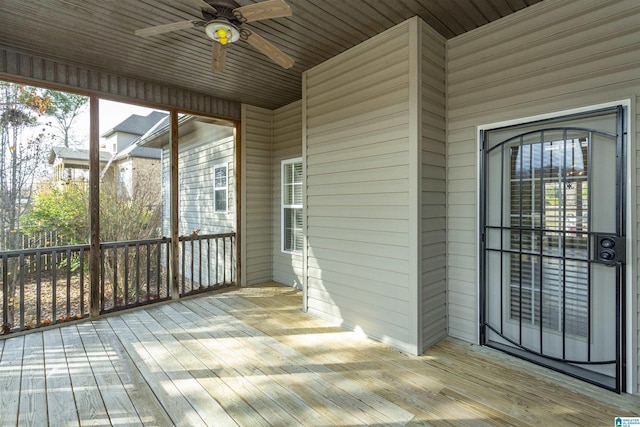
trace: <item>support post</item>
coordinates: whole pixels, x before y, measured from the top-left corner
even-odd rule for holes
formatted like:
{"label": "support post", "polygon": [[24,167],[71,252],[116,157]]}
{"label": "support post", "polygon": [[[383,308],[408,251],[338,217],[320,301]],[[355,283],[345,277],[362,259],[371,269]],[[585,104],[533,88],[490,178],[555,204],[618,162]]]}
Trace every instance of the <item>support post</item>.
{"label": "support post", "polygon": [[170,256],[170,262],[169,271],[171,279],[172,299],[178,299],[180,295],[179,282],[179,247],[178,214],[179,210],[178,203],[179,187],[178,178],[178,115],[177,111],[172,109],[170,112],[170,182],[169,190],[170,194],[170,224],[169,228],[171,241],[169,250]]}
{"label": "support post", "polygon": [[101,300],[100,283],[101,258],[100,243],[100,220],[99,209],[100,175],[99,152],[99,98],[93,94],[90,98],[90,131],[89,164],[89,204],[90,208],[89,223],[90,234],[89,239],[90,246],[89,255],[89,308],[90,316],[93,317],[100,315],[100,304]]}
{"label": "support post", "polygon": [[242,152],[241,148],[242,144],[241,131],[241,123],[236,122],[234,136],[234,146],[235,150],[234,157],[234,186],[235,218],[235,231],[236,235],[235,240],[235,257],[236,263],[235,267],[236,271],[235,279],[236,285],[242,285],[241,262],[241,251],[242,247],[241,242],[241,216],[243,207],[241,202],[242,190],[241,169],[243,166],[241,159]]}

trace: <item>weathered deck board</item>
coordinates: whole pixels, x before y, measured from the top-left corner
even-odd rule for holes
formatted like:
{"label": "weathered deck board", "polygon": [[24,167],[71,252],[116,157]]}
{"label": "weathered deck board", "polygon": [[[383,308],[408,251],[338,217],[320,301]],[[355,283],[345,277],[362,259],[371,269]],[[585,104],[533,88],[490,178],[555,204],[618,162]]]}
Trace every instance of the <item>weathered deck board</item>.
{"label": "weathered deck board", "polygon": [[20,402],[20,411],[18,421],[18,425],[45,425],[47,422],[47,412],[40,409],[46,408],[46,396],[43,339],[42,334],[31,334],[25,336],[24,348],[30,350],[23,355],[22,368],[22,376]]}
{"label": "weathered deck board", "polygon": [[195,426],[204,424],[201,418],[193,409],[186,398],[181,394],[179,390],[173,383],[160,365],[157,364],[151,355],[130,329],[122,316],[107,318],[107,320],[112,329],[117,332],[117,336],[125,349],[130,359],[130,363],[134,364],[150,387],[155,392],[154,394],[163,408],[164,408],[174,424],[178,424],[178,420],[184,423],[190,423]]}
{"label": "weathered deck board", "polygon": [[530,425],[612,425],[614,416],[639,416],[640,397],[615,394],[497,352],[448,338],[420,357],[411,356],[300,312],[301,294],[293,289],[269,285],[198,296],[91,321],[0,340],[0,425],[206,425],[275,426],[286,425],[358,426],[369,425]]}
{"label": "weathered deck board", "polygon": [[[112,352],[109,345],[105,348],[96,332],[92,323],[86,322],[78,325],[78,331],[86,353],[89,355],[88,360],[91,371],[96,381],[97,387],[100,393],[111,423],[118,425],[141,426],[143,425],[133,404],[110,359]],[[108,389],[108,394],[102,391]]]}
{"label": "weathered deck board", "polygon": [[[617,395],[574,379],[491,350],[451,340],[445,340],[421,358],[413,358],[366,339],[362,340],[357,334],[340,330],[332,333],[320,333],[328,324],[308,316],[301,322],[294,291],[274,300],[270,298],[271,287],[261,291],[253,290],[225,296],[219,300],[228,305],[230,313],[267,334],[277,337],[292,348],[364,384],[380,384],[390,377],[390,385],[382,388],[384,397],[417,414],[416,419],[440,423],[444,420],[472,420],[474,425],[499,425],[503,424],[530,425],[589,425],[610,424],[614,416],[630,416],[640,412],[640,400],[637,396]],[[291,324],[300,329],[299,333],[290,332]],[[361,363],[364,353],[369,365]],[[410,375],[402,375],[406,369]],[[342,343],[336,348],[336,342]]]}
{"label": "weathered deck board", "polygon": [[98,387],[89,362],[89,358],[94,357],[100,358],[105,357],[101,354],[93,354],[87,353],[83,345],[76,325],[70,325],[61,330],[63,345],[69,370],[76,408],[81,426],[102,426],[110,424],[109,415],[103,401],[100,389]]}
{"label": "weathered deck board", "polygon": [[[338,401],[343,423],[350,415],[354,418],[353,422],[357,424],[377,424],[402,420],[403,417],[410,420],[410,415],[394,405],[381,399],[375,399],[379,396],[372,393],[366,393],[360,388],[360,394],[356,397],[345,389],[358,387],[355,383],[346,380],[346,378],[330,370],[319,367],[311,360],[283,345],[274,338],[265,336],[257,330],[236,319],[232,318],[247,335],[252,337],[251,342],[256,344],[244,350],[248,354],[244,356],[245,360],[259,362],[262,371],[273,373],[272,377],[276,382],[281,378],[285,378],[282,386],[290,388],[298,394],[306,401],[321,398],[314,407],[326,411],[322,415],[326,417],[331,417],[330,410]],[[226,312],[215,305],[220,301],[216,299],[200,299],[193,302],[206,310],[203,314],[209,313],[218,317]],[[233,354],[238,352],[244,346],[242,337],[237,337],[230,345]],[[394,412],[395,418],[380,412],[381,408]],[[367,403],[375,400],[375,407]]]}
{"label": "weathered deck board", "polygon": [[[250,408],[255,408],[269,424],[297,425],[298,423],[294,416],[285,411],[280,403],[274,405],[272,399],[267,395],[279,393],[270,382],[262,382],[259,378],[262,374],[257,367],[247,363],[242,356],[242,352],[235,353],[229,350],[228,343],[232,336],[240,334],[233,326],[231,322],[219,318],[211,317],[204,325],[193,323],[205,330],[211,327],[218,331],[212,335],[214,347],[209,350],[211,354],[216,356],[212,364],[208,361],[209,357],[202,358],[201,362],[215,371],[217,367],[226,366],[225,372],[220,372],[223,382],[229,378],[242,377],[244,385],[241,392],[237,398],[244,400]],[[200,316],[190,320],[177,311],[171,313],[175,318],[175,323],[169,320],[168,316],[164,315],[158,310],[154,310],[153,314],[156,318],[173,325],[188,324],[193,320],[201,320]],[[184,306],[177,305],[180,310],[184,311]],[[202,338],[210,342],[206,337],[207,331]],[[233,359],[236,363],[228,363]],[[163,307],[165,312],[170,310]],[[232,381],[231,388],[235,385]],[[231,372],[227,368],[232,367]]]}
{"label": "weathered deck board", "polygon": [[202,384],[192,373],[203,368],[184,345],[174,337],[171,327],[171,323],[159,323],[146,311],[137,311],[126,315],[136,318],[130,323],[138,323],[136,334],[141,341],[145,341],[149,351],[163,369],[169,372],[169,376],[176,386],[187,399],[204,422],[211,425],[210,420],[216,420],[216,425],[223,426],[233,426],[237,425],[233,419],[226,412],[214,397],[210,395]]}
{"label": "weathered deck board", "polygon": [[24,337],[14,337],[6,340],[0,360],[0,394],[2,397],[0,400],[0,426],[16,425],[19,413],[19,406],[21,386],[21,382],[23,362]]}
{"label": "weathered deck board", "polygon": [[[325,389],[319,391],[320,395],[327,393],[341,403],[342,411],[352,413],[363,423],[368,425],[402,421],[411,419],[411,415],[405,411],[374,393],[369,393],[357,384],[332,370],[318,364],[312,360],[282,344],[272,337],[265,337],[274,349],[273,353],[278,355],[270,359],[266,359],[260,362],[267,366],[273,366],[276,361],[275,357],[280,357],[282,366],[297,366],[303,369],[308,374],[314,374],[322,377],[324,384],[328,384],[330,392]],[[229,299],[221,298],[195,301],[202,306],[207,305],[211,314],[218,316],[234,309],[227,304]],[[256,329],[241,322],[240,323],[247,334],[261,338],[262,334]],[[259,359],[266,350],[256,351],[252,358]],[[305,380],[303,383],[306,389],[310,386],[309,382]],[[284,357],[288,352],[290,357]]]}
{"label": "weathered deck board", "polygon": [[[449,400],[440,393],[445,387],[446,383],[434,382],[431,375],[425,375],[424,366],[421,373],[407,371],[406,363],[392,363],[398,358],[403,359],[402,355],[396,351],[365,339],[353,333],[340,328],[334,329],[328,328],[320,321],[310,318],[305,322],[306,330],[314,333],[283,333],[292,324],[295,316],[292,304],[272,311],[262,309],[255,303],[261,298],[250,298],[244,299],[229,297],[220,299],[218,303],[229,305],[228,310],[247,322],[256,322],[255,326],[268,334],[279,337],[292,347],[304,349],[303,353],[318,361],[323,365],[340,372],[371,389],[381,388],[392,391],[396,398],[406,399],[414,403],[413,407],[414,413],[420,413],[430,419],[450,419],[452,411],[456,413],[456,418],[476,419],[477,415],[463,407],[459,402]],[[407,384],[415,380],[419,381],[419,385],[411,388]],[[475,420],[475,425],[483,425],[483,420]],[[498,425],[495,419],[486,425]],[[392,381],[385,381],[384,376],[390,376]],[[390,352],[398,357],[390,358]],[[403,375],[401,380],[397,381],[399,375]],[[341,343],[337,349],[335,343]],[[376,351],[382,349],[381,355]],[[417,399],[420,394],[422,399]]]}
{"label": "weathered deck board", "polygon": [[[175,338],[179,340],[191,354],[189,357],[190,371],[212,397],[216,399],[239,425],[248,425],[265,426],[270,424],[251,405],[247,404],[245,398],[261,392],[257,389],[253,389],[246,393],[246,387],[236,381],[229,381],[229,379],[243,378],[241,374],[227,367],[227,363],[220,353],[221,346],[217,345],[215,339],[209,332],[214,325],[213,321],[204,322],[205,326],[199,327],[195,321],[196,328],[184,327],[190,322],[183,317],[184,308],[179,304],[173,304],[160,307],[164,316],[160,316],[155,309],[151,314],[157,320],[162,319],[164,325],[171,329]],[[234,359],[233,354],[228,357]]]}
{"label": "weathered deck board", "polygon": [[140,372],[135,364],[129,356],[124,346],[118,338],[118,333],[112,329],[106,319],[102,319],[92,323],[96,332],[104,346],[109,348],[108,356],[116,372],[125,388],[130,400],[133,404],[133,408],[137,413],[143,425],[172,425],[173,423],[163,406],[162,406],[145,378]]}
{"label": "weathered deck board", "polygon": [[69,404],[74,398],[69,370],[61,336],[62,328],[49,329],[42,333],[44,342],[44,357],[46,381],[47,393],[47,408],[48,420],[50,425],[70,426],[79,426],[78,414],[74,405]]}

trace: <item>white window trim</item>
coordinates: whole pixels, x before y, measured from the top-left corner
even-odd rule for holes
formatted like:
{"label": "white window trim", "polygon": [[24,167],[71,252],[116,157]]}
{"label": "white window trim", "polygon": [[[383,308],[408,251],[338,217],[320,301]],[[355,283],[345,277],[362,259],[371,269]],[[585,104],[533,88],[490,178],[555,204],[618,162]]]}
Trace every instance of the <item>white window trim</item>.
{"label": "white window trim", "polygon": [[[213,167],[213,199],[214,213],[221,214],[228,214],[229,196],[228,190],[229,186],[228,166],[225,162],[220,164],[215,164]],[[224,189],[226,196],[225,204],[226,210],[217,210],[216,205],[217,207],[216,191]],[[216,186],[216,170],[224,167],[225,173],[225,179],[226,185],[220,187]]]}
{"label": "white window trim", "polygon": [[[302,156],[296,158],[281,160],[280,191],[281,196],[280,211],[280,226],[281,248],[282,253],[297,255],[303,255],[303,249],[293,250],[285,249],[285,209],[300,209],[303,214],[303,204],[299,205],[285,205],[284,197],[285,193],[284,189],[285,185],[285,167],[290,164],[297,163],[303,164]],[[304,199],[304,186],[303,188],[303,201]]]}

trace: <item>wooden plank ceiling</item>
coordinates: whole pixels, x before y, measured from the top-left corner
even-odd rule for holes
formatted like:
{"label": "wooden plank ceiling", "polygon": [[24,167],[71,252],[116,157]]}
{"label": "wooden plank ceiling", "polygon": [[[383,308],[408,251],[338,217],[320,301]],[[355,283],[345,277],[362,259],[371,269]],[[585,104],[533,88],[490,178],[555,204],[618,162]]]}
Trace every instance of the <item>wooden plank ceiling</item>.
{"label": "wooden plank ceiling", "polygon": [[[245,24],[291,56],[296,64],[286,71],[242,41],[231,44],[224,73],[211,73],[209,64],[211,43],[200,27],[144,38],[133,35],[136,29],[190,19],[201,19],[200,12],[189,0],[0,0],[0,46],[150,81],[183,88],[217,97],[274,109],[301,98],[301,73],[306,70],[415,15],[419,16],[446,38],[451,38],[522,9],[542,0],[286,0],[293,12],[293,16]],[[241,7],[258,1],[252,0],[236,0]]]}

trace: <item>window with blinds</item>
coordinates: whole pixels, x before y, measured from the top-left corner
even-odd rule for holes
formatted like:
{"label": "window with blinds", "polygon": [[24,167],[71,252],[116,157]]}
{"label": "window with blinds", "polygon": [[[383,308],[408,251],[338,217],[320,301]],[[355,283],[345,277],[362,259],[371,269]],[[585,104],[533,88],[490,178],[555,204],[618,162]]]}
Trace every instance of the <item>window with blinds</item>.
{"label": "window with blinds", "polygon": [[565,133],[548,131],[528,134],[531,140],[542,141],[534,143],[523,141],[510,148],[510,221],[512,229],[510,247],[510,308],[511,318],[532,325],[542,324],[544,328],[583,336],[587,335],[589,302],[588,297],[588,219],[589,215],[588,196],[588,133],[576,131]]}
{"label": "window with blinds", "polygon": [[226,164],[214,165],[214,208],[216,213],[228,213],[228,189],[227,166]]}
{"label": "window with blinds", "polygon": [[282,161],[282,177],[281,181],[282,207],[281,216],[282,220],[281,229],[282,251],[289,253],[302,253],[303,245],[303,167],[301,158],[296,158]]}

